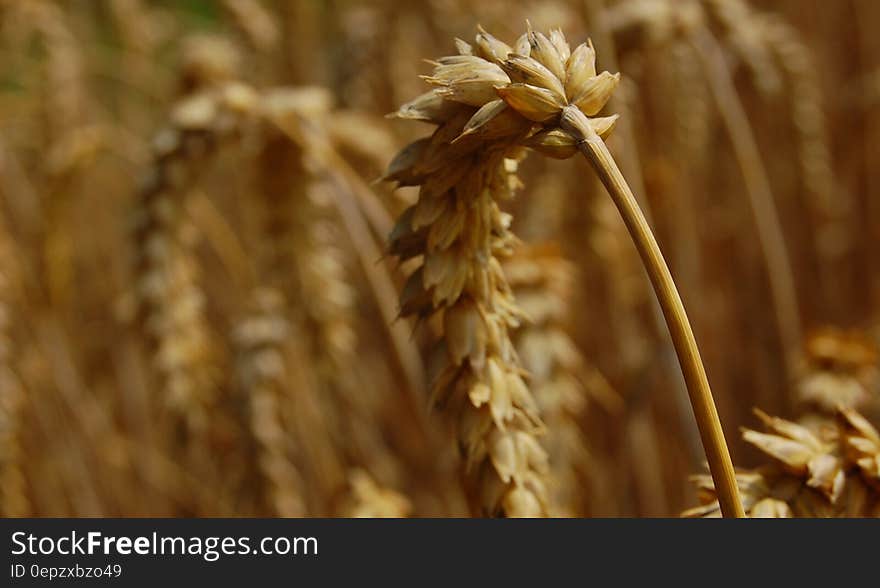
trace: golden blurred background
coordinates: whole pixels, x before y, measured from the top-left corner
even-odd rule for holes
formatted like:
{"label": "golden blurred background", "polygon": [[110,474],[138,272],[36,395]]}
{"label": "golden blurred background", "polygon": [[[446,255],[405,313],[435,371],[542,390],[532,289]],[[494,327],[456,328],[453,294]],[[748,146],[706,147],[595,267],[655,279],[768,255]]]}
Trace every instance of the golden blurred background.
{"label": "golden blurred background", "polygon": [[[600,67],[623,75],[610,107],[622,116],[607,141],[654,228],[693,324],[734,462],[746,469],[773,465],[788,485],[776,495],[799,517],[879,514],[880,444],[851,412],[834,416],[841,405],[880,425],[877,343],[880,336],[880,112],[880,4],[871,0],[530,0],[515,3],[498,0],[278,0],[1,0],[0,19],[0,508],[5,516],[466,516],[473,514],[460,482],[461,461],[447,413],[429,409],[434,324],[398,318],[398,295],[413,267],[385,253],[393,222],[415,200],[417,191],[380,181],[396,152],[431,129],[425,124],[385,117],[428,89],[429,60],[455,53],[454,38],[472,39],[479,25],[511,43],[527,28],[562,30],[573,46],[591,37]],[[503,267],[519,303],[532,319],[512,334],[546,427],[542,442],[549,456],[551,516],[671,516],[713,498],[700,474],[705,459],[675,354],[645,272],[615,207],[584,161],[555,161],[530,154],[518,165],[522,187],[505,206],[521,244]],[[740,427],[761,428],[755,408],[800,424],[797,430],[767,420],[777,438],[741,438]],[[856,470],[870,483],[853,491]],[[865,442],[850,444],[853,426]]]}

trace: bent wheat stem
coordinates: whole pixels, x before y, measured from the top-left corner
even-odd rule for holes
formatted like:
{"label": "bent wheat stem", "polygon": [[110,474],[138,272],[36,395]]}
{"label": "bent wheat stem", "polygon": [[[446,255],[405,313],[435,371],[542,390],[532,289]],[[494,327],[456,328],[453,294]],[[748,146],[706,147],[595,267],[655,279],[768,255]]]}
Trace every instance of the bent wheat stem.
{"label": "bent wheat stem", "polygon": [[581,110],[573,106],[567,106],[562,110],[561,127],[574,137],[581,152],[592,165],[618,208],[642,259],[664,314],[683,373],[711,472],[717,488],[722,511],[725,517],[745,517],[738,493],[733,466],[698,348],[682,302],[658,244],[632,192],[607,147]]}

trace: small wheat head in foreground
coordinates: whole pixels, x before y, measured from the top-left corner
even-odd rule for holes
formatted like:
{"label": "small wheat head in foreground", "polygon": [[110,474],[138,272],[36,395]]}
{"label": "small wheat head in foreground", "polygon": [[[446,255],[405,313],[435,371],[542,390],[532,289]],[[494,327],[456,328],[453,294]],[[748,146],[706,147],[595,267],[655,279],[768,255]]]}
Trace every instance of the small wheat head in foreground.
{"label": "small wheat head in foreground", "polygon": [[557,29],[548,36],[530,29],[511,47],[481,29],[474,46],[458,39],[458,55],[438,59],[433,75],[425,78],[435,89],[400,108],[397,117],[429,121],[439,126],[432,136],[408,145],[392,162],[386,178],[402,185],[420,185],[419,201],[401,216],[391,237],[391,252],[403,260],[422,257],[422,267],[412,275],[401,296],[401,314],[425,318],[442,314],[444,363],[433,378],[432,397],[456,415],[458,440],[466,458],[468,486],[480,512],[491,515],[536,516],[546,515],[546,454],[536,439],[542,428],[534,399],[526,386],[509,335],[521,319],[498,259],[509,254],[514,239],[509,229],[511,220],[498,206],[516,188],[515,167],[525,145],[553,157],[568,158],[580,151],[592,164],[617,205],[636,244],[659,299],[676,347],[724,512],[729,516],[742,515],[732,466],[699,353],[682,304],[658,246],[632,194],[601,136],[611,131],[617,116],[597,117],[619,82],[619,74],[596,73],[593,45],[583,43],[573,50]]}

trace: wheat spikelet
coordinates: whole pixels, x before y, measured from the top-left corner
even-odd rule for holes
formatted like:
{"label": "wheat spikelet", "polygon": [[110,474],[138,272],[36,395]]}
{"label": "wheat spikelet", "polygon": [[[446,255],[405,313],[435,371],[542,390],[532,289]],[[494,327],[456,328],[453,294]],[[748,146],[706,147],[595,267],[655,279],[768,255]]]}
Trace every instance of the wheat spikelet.
{"label": "wheat spikelet", "polygon": [[[298,218],[303,208],[302,202],[307,198],[306,193],[314,175],[307,167],[304,154],[287,136],[275,129],[267,129],[258,162],[258,190],[262,215],[261,226],[262,239],[258,242],[261,279],[282,291],[288,300],[301,300],[297,291],[298,286],[293,269],[297,267],[297,248],[302,240]],[[275,91],[266,95],[265,101],[272,110],[293,113],[312,119],[325,117],[331,107],[332,99],[328,92],[319,88],[302,88],[294,90]]]}
{"label": "wheat spikelet", "polygon": [[134,239],[136,262],[136,294],[139,306],[140,323],[151,346],[153,366],[159,375],[164,404],[194,432],[206,426],[208,406],[213,402],[215,384],[210,363],[210,337],[203,313],[203,296],[197,284],[197,268],[191,249],[194,236],[184,213],[186,195],[198,179],[198,175],[220,143],[235,136],[243,122],[257,105],[255,93],[245,86],[232,84],[185,99],[172,112],[170,126],[157,135],[154,145],[154,163],[139,194]]}
{"label": "wheat spikelet", "polygon": [[[737,478],[746,511],[751,517],[880,517],[880,433],[854,409],[842,408],[837,415],[837,422],[824,423],[814,430],[796,423],[757,412],[769,432],[764,433],[744,428],[743,438],[770,458],[770,462],[756,470],[739,472]],[[693,476],[700,491],[701,506],[685,511],[682,516],[717,516],[717,503],[714,496],[714,487],[707,476]]]}
{"label": "wheat spikelet", "polygon": [[301,517],[307,512],[300,492],[303,482],[287,451],[288,434],[281,419],[279,405],[287,401],[286,388],[288,381],[282,343],[290,334],[287,321],[284,315],[284,298],[279,292],[271,289],[259,289],[254,292],[252,313],[236,328],[235,337],[238,353],[237,369],[241,385],[246,394],[250,410],[250,430],[258,445],[258,463],[266,483],[267,498],[275,514],[284,517]]}

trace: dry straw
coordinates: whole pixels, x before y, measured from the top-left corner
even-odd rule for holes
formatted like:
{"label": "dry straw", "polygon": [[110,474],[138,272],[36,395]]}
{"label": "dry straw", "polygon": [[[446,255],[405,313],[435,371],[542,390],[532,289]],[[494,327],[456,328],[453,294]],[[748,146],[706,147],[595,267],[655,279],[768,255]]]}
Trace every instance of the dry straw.
{"label": "dry straw", "polygon": [[595,169],[618,208],[642,258],[661,305],[677,351],[713,476],[717,483],[725,515],[742,516],[733,469],[694,337],[668,268],[638,204],[601,137],[612,130],[617,116],[597,117],[619,82],[619,75],[596,71],[593,45],[584,43],[572,50],[558,29],[547,35],[529,29],[512,47],[481,30],[474,46],[457,40],[459,55],[438,59],[434,73],[425,79],[437,88],[401,108],[398,117],[430,121],[439,127],[432,136],[409,145],[393,161],[386,177],[403,185],[420,185],[419,201],[400,218],[391,239],[391,251],[403,260],[422,256],[423,263],[405,287],[400,301],[402,314],[423,317],[443,315],[445,362],[433,379],[433,398],[457,415],[459,441],[466,458],[470,485],[483,513],[495,515],[537,515],[546,514],[545,454],[536,441],[540,426],[534,400],[525,385],[508,334],[522,320],[498,265],[499,256],[507,255],[513,238],[508,229],[510,219],[499,210],[497,203],[510,195],[520,145],[524,145],[561,160],[581,152]]}

